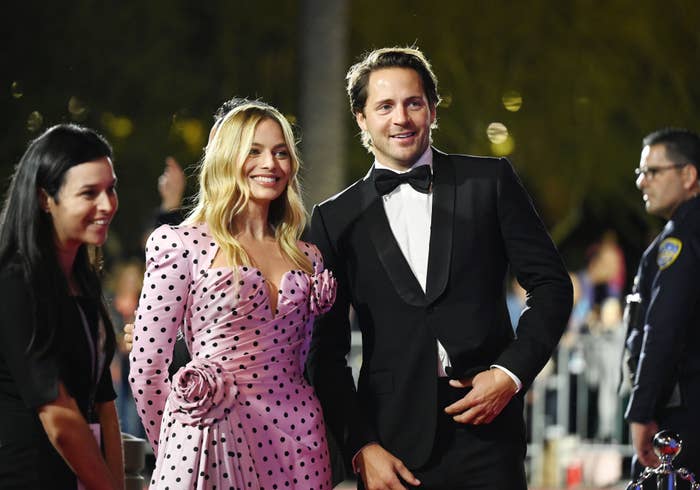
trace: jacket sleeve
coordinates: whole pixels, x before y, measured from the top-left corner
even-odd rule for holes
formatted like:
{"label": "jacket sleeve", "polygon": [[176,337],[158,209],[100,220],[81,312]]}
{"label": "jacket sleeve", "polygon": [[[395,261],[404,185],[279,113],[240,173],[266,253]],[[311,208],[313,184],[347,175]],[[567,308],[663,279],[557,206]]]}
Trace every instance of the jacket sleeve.
{"label": "jacket sleeve", "polygon": [[564,264],[524,188],[507,159],[500,159],[501,170],[498,182],[497,203],[500,227],[510,266],[518,281],[526,291],[526,306],[516,329],[516,338],[501,354],[493,364],[503,366],[515,374],[523,382],[524,390],[528,388],[549,359],[565,328],[571,311],[573,298],[572,285]]}
{"label": "jacket sleeve", "polygon": [[130,375],[129,379],[139,415],[155,454],[157,454],[159,436],[162,418],[167,398],[170,392],[168,369],[172,359],[173,348],[178,330],[182,324],[185,312],[190,282],[189,254],[175,230],[168,225],[163,225],[154,231],[148,239],[146,249],[146,269],[134,329],[134,341],[131,353]]}
{"label": "jacket sleeve", "polygon": [[[0,303],[0,359],[4,362],[26,408],[37,408],[58,398],[59,368],[53,348],[41,353],[27,352],[33,333],[33,313],[35,306],[31,298],[29,286],[24,280],[21,270],[18,266],[9,265],[0,274],[0,292],[2,296]],[[62,335],[59,331],[56,335]]]}
{"label": "jacket sleeve", "polygon": [[678,367],[682,360],[682,352],[687,340],[688,330],[691,326],[698,307],[700,297],[698,293],[697,278],[700,273],[700,239],[697,232],[689,236],[677,235],[682,244],[679,254],[670,264],[660,268],[652,283],[650,294],[650,300],[643,325],[642,347],[633,383],[632,392],[625,415],[628,421],[645,423],[653,419],[657,409],[667,402],[673,388],[678,380]]}
{"label": "jacket sleeve", "polygon": [[332,271],[338,282],[335,303],[329,311],[316,319],[307,366],[307,373],[311,382],[314,386],[321,402],[327,426],[333,437],[342,447],[346,461],[350,460],[357,450],[369,442],[378,440],[376,433],[363,414],[359,404],[351,369],[347,364],[346,358],[351,346],[351,329],[349,317],[350,305],[350,294],[348,277],[343,258],[336,245],[329,236],[321,208],[316,205],[312,215],[310,237],[322,254],[326,267]]}

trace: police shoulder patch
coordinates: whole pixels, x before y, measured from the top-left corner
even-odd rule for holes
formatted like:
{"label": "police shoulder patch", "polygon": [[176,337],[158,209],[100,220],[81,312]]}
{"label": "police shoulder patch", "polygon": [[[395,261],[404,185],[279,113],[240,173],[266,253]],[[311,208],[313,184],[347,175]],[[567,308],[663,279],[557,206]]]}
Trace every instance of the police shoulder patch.
{"label": "police shoulder patch", "polygon": [[670,237],[665,239],[660,243],[658,248],[657,263],[660,270],[663,270],[671,266],[679,256],[682,248],[682,243],[680,239]]}

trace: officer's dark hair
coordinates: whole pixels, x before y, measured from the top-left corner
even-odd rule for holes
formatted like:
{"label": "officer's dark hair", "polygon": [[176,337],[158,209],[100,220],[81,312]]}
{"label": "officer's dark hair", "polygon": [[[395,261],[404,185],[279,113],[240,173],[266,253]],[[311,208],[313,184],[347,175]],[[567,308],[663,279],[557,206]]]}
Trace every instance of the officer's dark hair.
{"label": "officer's dark hair", "polygon": [[652,132],[643,139],[643,146],[664,145],[668,159],[678,165],[689,163],[694,165],[700,177],[700,136],[694,132],[686,129],[678,128],[665,128]]}

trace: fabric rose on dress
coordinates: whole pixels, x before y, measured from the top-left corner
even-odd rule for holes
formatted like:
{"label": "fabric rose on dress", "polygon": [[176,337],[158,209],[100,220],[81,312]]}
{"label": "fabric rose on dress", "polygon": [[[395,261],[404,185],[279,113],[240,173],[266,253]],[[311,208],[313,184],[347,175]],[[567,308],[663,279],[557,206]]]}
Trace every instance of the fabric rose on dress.
{"label": "fabric rose on dress", "polygon": [[328,311],[335,301],[337,286],[337,281],[330,270],[326,269],[322,273],[311,275],[311,290],[309,295],[310,309],[311,313],[316,316],[324,313]]}
{"label": "fabric rose on dress", "polygon": [[222,419],[232,410],[238,393],[238,389],[233,374],[225,370],[213,362],[193,358],[189,363],[178,370],[172,378],[172,390],[169,398],[172,414],[174,419],[186,425],[210,425]]}

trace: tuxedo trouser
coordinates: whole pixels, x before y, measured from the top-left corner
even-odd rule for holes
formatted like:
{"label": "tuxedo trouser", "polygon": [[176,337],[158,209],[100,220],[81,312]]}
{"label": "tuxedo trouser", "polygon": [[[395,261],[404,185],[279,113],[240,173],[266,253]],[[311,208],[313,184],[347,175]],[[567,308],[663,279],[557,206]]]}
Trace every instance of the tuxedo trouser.
{"label": "tuxedo trouser", "polygon": [[[450,387],[446,378],[439,378],[438,385],[437,428],[434,445],[428,462],[420,468],[410,470],[421,481],[420,490],[526,490],[527,486],[524,467],[526,444],[523,411],[522,396],[514,397],[506,408],[492,423],[478,426],[458,423],[443,411],[445,407],[460,399],[470,390]],[[359,481],[358,488],[363,490],[363,485]],[[414,488],[405,483],[406,488]]]}
{"label": "tuxedo trouser", "polygon": [[421,489],[430,490],[523,490],[527,488],[524,466],[526,446],[523,412],[522,397],[515,397],[498,417],[491,424],[477,425],[457,423],[443,411],[445,407],[464,397],[471,390],[450,387],[447,378],[439,378],[438,385],[437,427],[435,442],[429,461],[414,473],[422,483]]}

